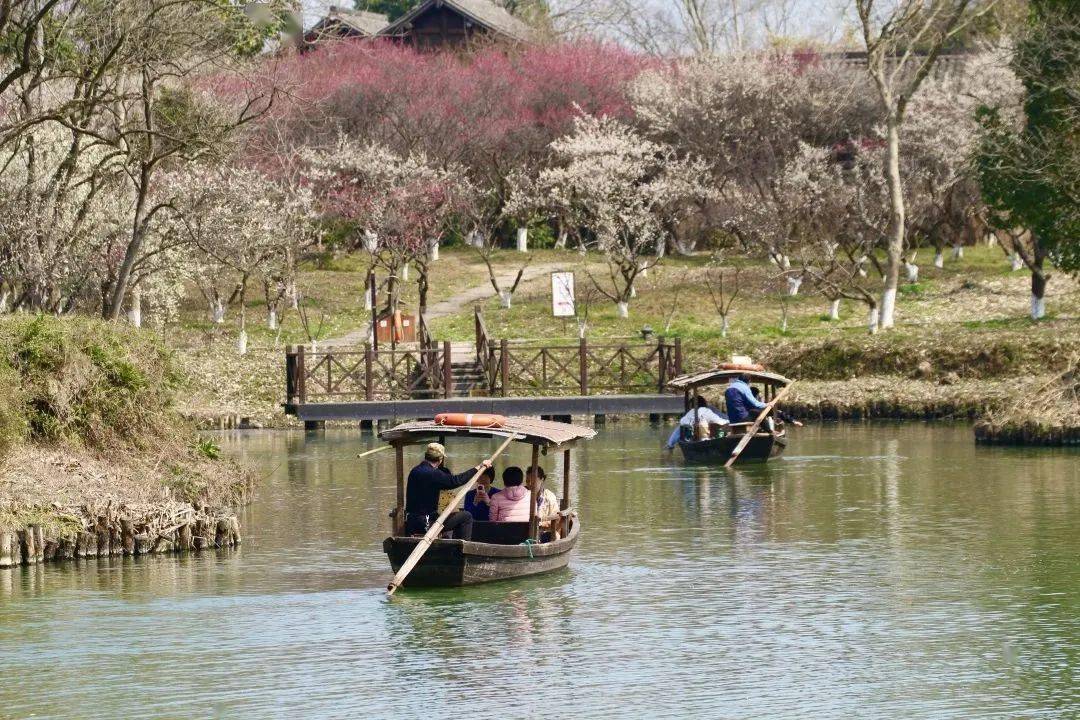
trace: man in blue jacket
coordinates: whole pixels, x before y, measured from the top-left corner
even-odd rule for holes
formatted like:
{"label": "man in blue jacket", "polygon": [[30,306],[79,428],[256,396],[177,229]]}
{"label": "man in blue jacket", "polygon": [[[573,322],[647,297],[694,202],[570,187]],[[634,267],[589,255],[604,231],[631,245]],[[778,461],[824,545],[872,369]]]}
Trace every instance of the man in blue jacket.
{"label": "man in blue jacket", "polygon": [[[455,476],[445,467],[446,452],[444,446],[439,443],[430,443],[426,448],[424,461],[412,469],[407,480],[405,509],[407,533],[425,533],[438,515],[439,491],[459,487],[467,483],[477,471],[490,467],[491,463],[485,459],[480,465]],[[467,540],[471,539],[473,518],[469,512],[462,510],[450,514],[444,523],[444,531],[452,531],[453,537]]]}
{"label": "man in blue jacket", "polygon": [[732,423],[753,422],[761,410],[765,408],[766,404],[755,398],[751,389],[746,375],[740,375],[731,379],[725,393],[725,401],[728,419]]}

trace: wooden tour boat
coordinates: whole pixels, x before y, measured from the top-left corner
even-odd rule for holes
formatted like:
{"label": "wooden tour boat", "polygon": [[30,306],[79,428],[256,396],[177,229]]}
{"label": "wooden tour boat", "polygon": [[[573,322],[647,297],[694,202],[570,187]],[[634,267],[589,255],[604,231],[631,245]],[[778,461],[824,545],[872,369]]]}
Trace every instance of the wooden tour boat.
{"label": "wooden tour boat", "polygon": [[560,507],[561,536],[557,539],[542,541],[538,519],[536,489],[532,489],[530,521],[526,522],[494,522],[474,521],[472,539],[468,541],[442,537],[435,538],[416,564],[401,581],[405,587],[438,586],[460,586],[533,575],[566,567],[578,537],[581,524],[570,503],[571,447],[596,435],[595,430],[569,424],[524,417],[507,417],[496,428],[437,424],[433,421],[408,422],[383,431],[379,437],[394,448],[396,456],[396,506],[392,514],[393,533],[383,541],[383,548],[395,573],[399,573],[410,556],[426,538],[405,534],[405,486],[406,466],[405,447],[436,441],[445,444],[447,438],[486,440],[501,439],[532,444],[532,467],[538,467],[540,454],[555,450],[563,451],[563,489]]}
{"label": "wooden tour boat", "polygon": [[[782,454],[787,444],[787,430],[780,417],[764,417],[761,422],[745,422],[711,427],[711,437],[681,437],[678,444],[686,461],[698,463],[724,464],[729,462],[741,442],[746,441],[737,457],[739,461],[766,461]],[[746,367],[727,365],[717,369],[679,376],[669,382],[667,387],[684,392],[686,411],[697,406],[701,388],[716,385],[726,386],[731,378],[741,375],[747,376],[751,385],[761,385],[761,401],[768,403],[767,413],[781,394],[793,381],[781,375],[763,370],[760,366]],[[754,432],[748,440],[745,436],[747,432]],[[719,391],[722,400],[723,387]]]}

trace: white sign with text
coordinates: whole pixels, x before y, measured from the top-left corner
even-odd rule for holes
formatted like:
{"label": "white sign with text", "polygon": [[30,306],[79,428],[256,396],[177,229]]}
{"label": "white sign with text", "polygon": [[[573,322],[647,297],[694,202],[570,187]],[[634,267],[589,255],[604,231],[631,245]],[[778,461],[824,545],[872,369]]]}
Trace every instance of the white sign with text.
{"label": "white sign with text", "polygon": [[573,272],[552,272],[551,276],[552,296],[552,309],[554,317],[571,317],[576,314],[575,303],[575,277]]}

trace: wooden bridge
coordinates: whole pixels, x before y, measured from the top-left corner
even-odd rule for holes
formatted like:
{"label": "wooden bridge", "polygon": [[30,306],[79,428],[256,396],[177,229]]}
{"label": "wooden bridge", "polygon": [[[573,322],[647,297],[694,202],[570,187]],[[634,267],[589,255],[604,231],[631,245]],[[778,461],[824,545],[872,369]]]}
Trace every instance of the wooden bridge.
{"label": "wooden bridge", "polygon": [[586,340],[535,342],[490,339],[481,314],[475,313],[476,337],[475,343],[427,342],[378,348],[368,344],[355,349],[330,347],[313,352],[303,346],[290,346],[286,352],[286,411],[311,424],[331,420],[371,420],[430,417],[439,412],[491,412],[508,415],[560,416],[683,412],[684,397],[666,392],[667,381],[682,373],[682,348],[679,340],[590,342]]}

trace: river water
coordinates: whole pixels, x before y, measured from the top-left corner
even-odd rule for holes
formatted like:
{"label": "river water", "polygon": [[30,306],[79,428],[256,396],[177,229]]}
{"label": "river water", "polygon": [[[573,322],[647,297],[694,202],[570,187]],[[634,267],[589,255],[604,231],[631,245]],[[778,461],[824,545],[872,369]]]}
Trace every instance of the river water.
{"label": "river water", "polygon": [[[658,450],[666,431],[643,424],[611,424],[575,456],[573,489],[582,518],[582,538],[569,569],[538,578],[463,589],[403,591],[389,603],[383,590],[390,574],[381,546],[394,496],[391,452],[355,459],[376,441],[345,430],[318,436],[269,431],[222,436],[223,447],[257,465],[266,476],[244,516],[243,548],[187,557],[124,558],[0,571],[0,717],[113,718],[373,718],[468,717],[869,718],[1076,717],[1080,706],[1080,452],[976,448],[967,426],[907,424],[846,424],[803,427],[781,461],[734,471],[687,467]],[[473,463],[485,445],[462,443],[449,447],[458,467]],[[548,474],[558,474],[562,458],[551,457]],[[510,459],[525,465],[524,447]]]}

